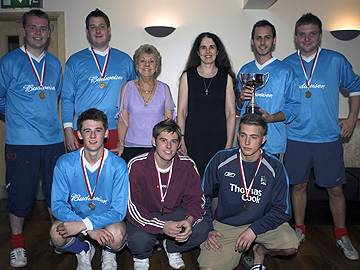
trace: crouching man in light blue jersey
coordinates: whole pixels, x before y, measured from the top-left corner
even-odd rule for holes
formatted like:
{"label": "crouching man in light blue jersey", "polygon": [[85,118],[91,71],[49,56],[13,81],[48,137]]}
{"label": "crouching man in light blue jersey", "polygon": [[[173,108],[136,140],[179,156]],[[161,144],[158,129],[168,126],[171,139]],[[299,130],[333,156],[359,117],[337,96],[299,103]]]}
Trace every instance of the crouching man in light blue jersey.
{"label": "crouching man in light blue jersey", "polygon": [[[203,185],[206,202],[205,206],[206,212],[205,219],[209,222],[210,230],[208,238],[201,246],[201,251],[198,261],[202,270],[216,269],[221,270],[230,270],[236,268],[243,252],[248,250],[253,243],[254,264],[250,269],[255,270],[265,270],[263,263],[265,255],[291,255],[296,253],[298,246],[298,241],[294,231],[287,222],[291,216],[291,208],[289,196],[289,183],[284,167],[279,160],[269,155],[261,149],[261,145],[266,141],[267,124],[259,114],[246,114],[241,118],[238,136],[240,148],[236,148],[219,151],[211,160],[207,166],[203,179]],[[212,199],[218,195],[218,204],[216,210],[212,210]]]}
{"label": "crouching man in light blue jersey", "polygon": [[108,17],[103,11],[96,9],[88,14],[86,21],[86,32],[88,41],[90,46],[70,56],[66,63],[64,75],[64,81],[61,98],[62,102],[62,117],[64,129],[66,148],[71,151],[78,149],[81,145],[76,136],[76,124],[78,116],[84,111],[90,108],[96,108],[103,111],[107,115],[109,123],[109,135],[105,143],[105,147],[109,149],[113,149],[117,148],[117,122],[115,118],[119,108],[117,106],[122,86],[128,81],[135,79],[136,75],[133,62],[127,54],[117,49],[110,47],[111,32],[110,21]]}
{"label": "crouching man in light blue jersey", "polygon": [[52,204],[53,214],[56,219],[50,231],[51,238],[56,248],[62,251],[76,254],[78,264],[77,269],[86,270],[91,269],[91,261],[95,251],[94,246],[89,242],[97,242],[102,248],[102,270],[117,270],[116,253],[124,246],[125,227],[123,220],[126,214],[128,194],[128,174],[126,164],[124,160],[104,148],[104,140],[108,135],[107,117],[103,112],[96,109],[89,109],[81,114],[78,119],[78,137],[84,141],[84,147],[76,151],[61,156],[56,164],[52,190]]}
{"label": "crouching man in light blue jersey", "polygon": [[27,265],[27,260],[23,230],[25,217],[29,215],[32,209],[36,194],[39,178],[42,178],[42,186],[48,208],[50,209],[51,186],[54,166],[58,157],[64,153],[63,136],[58,113],[58,99],[60,95],[62,72],[61,65],[58,59],[46,50],[50,36],[50,25],[48,15],[40,10],[31,10],[24,14],[22,19],[25,45],[6,54],[0,61],[0,113],[5,114],[5,125],[6,133],[5,150],[6,172],[6,184],[8,196],[8,206],[11,235],[10,239],[11,243],[10,262],[11,267],[23,267]]}
{"label": "crouching man in light blue jersey", "polygon": [[[349,260],[359,260],[359,255],[357,251],[352,245],[345,226],[346,204],[342,186],[346,182],[343,158],[343,151],[339,136],[349,137],[355,126],[358,116],[360,101],[360,77],[353,72],[351,65],[343,55],[331,50],[320,48],[322,32],[322,24],[319,18],[310,13],[303,15],[295,24],[295,43],[298,51],[287,57],[284,61],[294,69],[298,83],[297,90],[301,96],[301,104],[299,117],[289,124],[287,148],[284,161],[292,186],[292,199],[296,231],[300,241],[305,239],[305,227],[304,222],[307,199],[307,185],[310,169],[314,168],[316,184],[328,190],[330,208],[335,226],[335,236],[337,245]],[[339,107],[339,92],[341,88],[348,92],[350,97],[350,110],[348,118],[342,121],[340,130],[338,121]]]}
{"label": "crouching man in light blue jersey", "polygon": [[253,27],[251,37],[251,44],[255,59],[242,67],[239,72],[237,78],[238,82],[238,92],[240,92],[240,112],[243,116],[246,112],[246,108],[254,90],[241,84],[241,73],[247,73],[268,74],[268,79],[263,87],[255,92],[256,102],[261,109],[262,116],[268,124],[267,140],[264,146],[264,150],[281,158],[285,152],[287,136],[286,125],[295,119],[299,110],[300,105],[298,92],[295,88],[296,84],[294,82],[295,76],[293,71],[289,66],[272,56],[272,53],[275,48],[276,42],[276,31],[274,26],[268,20],[260,20]]}

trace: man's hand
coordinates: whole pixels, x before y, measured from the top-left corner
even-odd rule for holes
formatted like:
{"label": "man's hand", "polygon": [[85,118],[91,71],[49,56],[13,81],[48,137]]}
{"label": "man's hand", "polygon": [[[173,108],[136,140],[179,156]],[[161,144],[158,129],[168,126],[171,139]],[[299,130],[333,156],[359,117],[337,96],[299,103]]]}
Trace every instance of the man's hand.
{"label": "man's hand", "polygon": [[254,88],[249,86],[245,86],[241,91],[240,95],[240,99],[243,103],[246,100],[250,100],[252,97],[254,90]]}
{"label": "man's hand", "polygon": [[180,149],[179,147],[178,152],[180,152],[180,154],[185,155],[187,155],[187,148],[185,142],[184,136],[182,136],[181,138]]}
{"label": "man's hand", "polygon": [[204,245],[206,249],[211,250],[217,251],[222,249],[222,245],[219,243],[218,239],[223,237],[223,234],[217,231],[213,230],[208,233],[208,238],[205,242]]}
{"label": "man's hand", "polygon": [[73,151],[78,149],[79,148],[79,144],[77,139],[73,132],[73,129],[70,127],[66,127],[64,131],[65,137],[65,144],[68,151]]}
{"label": "man's hand", "polygon": [[105,229],[100,229],[96,230],[92,230],[87,232],[90,237],[96,241],[102,246],[111,246],[114,240],[114,238],[113,234],[109,231]]}
{"label": "man's hand", "polygon": [[182,227],[178,225],[180,223],[177,221],[166,221],[163,228],[163,232],[167,235],[175,238],[180,232],[182,228]]}
{"label": "man's hand", "polygon": [[273,116],[267,112],[267,111],[263,109],[259,109],[260,112],[262,117],[265,121],[265,122],[269,123],[273,122]]}
{"label": "man's hand", "polygon": [[187,219],[185,219],[183,220],[178,222],[177,228],[178,227],[181,229],[179,233],[175,236],[175,241],[180,242],[186,242],[192,233],[192,222]]}
{"label": "man's hand", "polygon": [[256,236],[254,232],[253,232],[251,228],[248,228],[240,234],[236,241],[235,246],[235,251],[241,252],[246,251],[249,249],[253,241],[255,240]]}
{"label": "man's hand", "polygon": [[346,119],[345,119],[340,122],[341,132],[341,137],[350,137],[353,132],[354,129],[356,124],[356,119],[352,118],[348,118]]}
{"label": "man's hand", "polygon": [[76,221],[74,222],[63,222],[59,224],[56,228],[56,231],[64,238],[70,237],[78,234],[82,231],[86,229],[86,225],[82,222],[84,221]]}

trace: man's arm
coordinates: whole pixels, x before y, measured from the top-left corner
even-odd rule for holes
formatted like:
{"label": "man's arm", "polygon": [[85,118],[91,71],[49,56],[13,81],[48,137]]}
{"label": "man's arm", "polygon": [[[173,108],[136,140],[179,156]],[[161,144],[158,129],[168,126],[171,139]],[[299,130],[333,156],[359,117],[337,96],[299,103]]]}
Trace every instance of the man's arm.
{"label": "man's arm", "polygon": [[145,183],[143,182],[147,181],[147,177],[151,176],[151,172],[148,171],[143,173],[144,168],[138,165],[136,160],[129,168],[129,194],[128,209],[127,218],[131,223],[144,230],[152,234],[158,234],[163,233],[163,229],[165,224],[165,221],[159,219],[150,213],[147,209],[143,202],[147,192]]}
{"label": "man's arm", "polygon": [[272,193],[271,196],[272,200],[270,210],[261,218],[252,223],[249,228],[257,235],[276,228],[283,223],[287,221],[291,218],[291,207],[289,193],[289,180],[284,167],[280,162],[275,170],[275,175],[273,188],[270,192]]}
{"label": "man's arm", "polygon": [[6,92],[8,87],[7,85],[8,77],[6,72],[7,72],[3,59],[0,59],[0,112],[1,114],[5,114],[6,95]]}
{"label": "man's arm", "polygon": [[349,97],[349,114],[347,119],[342,120],[340,124],[341,128],[341,136],[344,137],[350,137],[356,125],[356,124],[358,117],[360,105],[360,92],[358,92],[359,95],[353,95]]}

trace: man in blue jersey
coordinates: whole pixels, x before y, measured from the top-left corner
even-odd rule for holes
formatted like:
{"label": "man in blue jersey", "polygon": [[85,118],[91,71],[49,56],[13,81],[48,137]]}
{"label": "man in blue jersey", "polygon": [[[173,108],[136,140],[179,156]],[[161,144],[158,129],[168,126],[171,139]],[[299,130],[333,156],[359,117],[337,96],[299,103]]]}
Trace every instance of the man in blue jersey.
{"label": "man in blue jersey", "polygon": [[269,123],[268,128],[267,140],[265,144],[264,149],[270,153],[276,155],[281,159],[285,152],[287,135],[286,128],[286,124],[294,120],[299,110],[299,99],[296,95],[294,80],[294,73],[288,66],[271,55],[275,48],[276,42],[276,31],[274,26],[267,20],[259,20],[253,27],[251,35],[251,44],[255,59],[242,67],[239,72],[237,77],[240,94],[240,111],[241,115],[246,114],[246,108],[252,95],[253,88],[242,85],[241,80],[241,74],[248,73],[267,74],[268,78],[264,86],[255,92],[256,102],[265,121]]}
{"label": "man in blue jersey", "polygon": [[[283,165],[279,160],[269,155],[261,149],[261,145],[265,142],[267,125],[264,119],[258,114],[246,114],[241,118],[238,136],[240,148],[236,148],[219,151],[210,161],[203,177],[203,185],[206,202],[205,206],[206,212],[205,219],[209,222],[210,230],[208,238],[201,246],[201,251],[198,261],[202,270],[219,269],[232,269],[237,266],[243,252],[248,250],[253,243],[254,263],[251,270],[262,270],[266,268],[263,264],[265,255],[289,255],[297,253],[298,241],[294,231],[287,222],[291,216],[288,179]],[[216,210],[212,209],[212,199],[218,196],[218,204]]]}
{"label": "man in blue jersey", "polygon": [[90,46],[72,55],[68,60],[65,67],[64,82],[62,92],[62,117],[65,135],[66,148],[70,151],[78,149],[80,145],[78,139],[74,130],[77,130],[76,123],[78,116],[84,111],[90,108],[96,108],[106,113],[109,121],[109,135],[105,144],[106,149],[115,149],[117,146],[117,124],[115,117],[118,109],[117,106],[120,93],[122,87],[125,82],[134,79],[136,75],[133,63],[131,59],[127,54],[109,46],[111,35],[110,21],[107,15],[98,8],[87,15],[86,22],[86,32],[88,41]]}
{"label": "man in blue jersey", "polygon": [[[337,245],[349,260],[358,260],[359,256],[357,251],[352,245],[347,232],[345,222],[346,204],[342,186],[346,181],[344,167],[342,146],[339,139],[340,135],[346,137],[351,135],[358,117],[360,98],[360,77],[353,72],[351,65],[343,55],[334,51],[320,48],[322,32],[322,24],[319,18],[310,13],[303,15],[295,24],[295,43],[298,51],[287,57],[284,61],[294,68],[298,83],[297,90],[301,96],[301,106],[298,118],[289,124],[287,148],[284,161],[292,186],[292,198],[296,231],[300,241],[305,239],[305,228],[304,221],[307,198],[306,190],[310,169],[314,168],[316,184],[328,190],[330,208],[335,226],[335,236]],[[350,109],[348,118],[342,121],[339,128],[338,120],[339,106],[339,92],[341,88],[349,93]]]}
{"label": "man in blue jersey", "polygon": [[[86,270],[91,269],[91,261],[95,251],[94,247],[89,241],[96,241],[102,248],[102,270],[117,270],[116,253],[124,246],[125,227],[123,220],[126,214],[128,195],[128,175],[126,163],[119,157],[104,148],[104,139],[108,133],[107,118],[102,111],[92,108],[82,113],[78,119],[78,137],[83,140],[84,147],[78,150],[61,156],[55,166],[52,193],[52,205],[53,215],[57,219],[52,226],[50,233],[52,241],[56,248],[62,251],[76,254],[78,264],[77,269]],[[87,234],[88,240],[83,240]]]}
{"label": "man in blue jersey", "polygon": [[23,231],[24,219],[31,211],[36,194],[39,178],[42,178],[42,186],[47,205],[50,209],[50,199],[53,170],[57,159],[64,151],[63,137],[58,114],[58,98],[60,94],[62,73],[61,65],[58,59],[46,51],[50,36],[50,27],[48,15],[40,10],[31,10],[24,14],[22,19],[24,35],[24,46],[14,50],[4,56],[0,62],[0,113],[5,114],[6,139],[5,144],[6,176],[6,184],[8,195],[8,205],[11,234],[11,242],[10,265],[14,267],[24,267],[27,263]]}

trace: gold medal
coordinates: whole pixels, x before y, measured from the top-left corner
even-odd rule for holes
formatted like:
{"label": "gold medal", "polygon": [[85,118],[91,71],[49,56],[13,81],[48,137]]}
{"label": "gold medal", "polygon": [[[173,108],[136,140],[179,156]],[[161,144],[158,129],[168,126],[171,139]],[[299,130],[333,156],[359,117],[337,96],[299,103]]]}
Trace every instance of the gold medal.
{"label": "gold medal", "polygon": [[308,89],[305,93],[305,97],[308,98],[312,97],[311,96],[311,93]]}
{"label": "gold medal", "polygon": [[41,99],[45,99],[46,97],[46,95],[44,91],[40,91],[39,94],[39,98]]}
{"label": "gold medal", "polygon": [[91,210],[95,210],[96,208],[95,204],[92,202],[91,201],[88,205],[88,206],[90,209]]}
{"label": "gold medal", "polygon": [[104,82],[100,82],[99,85],[99,86],[101,89],[105,89],[107,86],[108,85]]}

